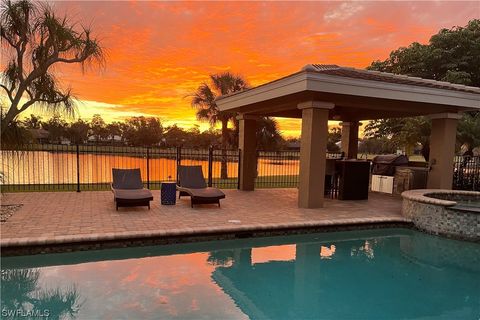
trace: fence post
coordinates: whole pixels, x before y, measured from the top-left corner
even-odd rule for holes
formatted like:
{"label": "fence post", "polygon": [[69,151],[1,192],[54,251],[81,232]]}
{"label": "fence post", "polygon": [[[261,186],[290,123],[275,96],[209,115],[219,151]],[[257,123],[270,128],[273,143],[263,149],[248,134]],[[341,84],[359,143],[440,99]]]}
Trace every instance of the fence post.
{"label": "fence post", "polygon": [[150,189],[150,147],[147,147],[146,167],[147,171],[147,189]]}
{"label": "fence post", "polygon": [[181,164],[181,147],[179,146],[177,146],[176,151],[176,166],[177,164],[176,171],[176,178],[177,184],[179,181],[179,176],[178,169]]}
{"label": "fence post", "polygon": [[242,151],[239,147],[238,152],[238,160],[237,177],[237,188],[239,191],[240,187],[240,182],[241,166],[241,153]]}
{"label": "fence post", "polygon": [[77,180],[77,192],[80,192],[80,164],[79,149],[79,145],[77,142],[76,147],[76,162]]}
{"label": "fence post", "polygon": [[210,146],[208,152],[208,187],[212,187],[212,180],[213,162],[213,146]]}

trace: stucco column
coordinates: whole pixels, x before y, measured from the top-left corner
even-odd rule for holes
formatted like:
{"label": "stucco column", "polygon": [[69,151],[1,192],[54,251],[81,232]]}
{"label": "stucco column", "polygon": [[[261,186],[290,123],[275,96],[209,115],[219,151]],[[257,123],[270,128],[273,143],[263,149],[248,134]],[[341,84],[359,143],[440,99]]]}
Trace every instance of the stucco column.
{"label": "stucco column", "polygon": [[302,208],[317,208],[323,206],[326,155],[327,145],[329,109],[333,108],[334,104],[328,102],[314,101],[310,101],[298,104],[298,108],[302,110],[302,125],[301,134],[300,157],[299,189],[298,192],[298,206]]}
{"label": "stucco column", "polygon": [[239,178],[240,186],[240,190],[249,191],[254,190],[254,187],[257,167],[256,140],[256,135],[257,117],[246,115],[241,115],[237,117],[239,121],[239,149],[241,150],[240,159],[240,174]]}
{"label": "stucco column", "polygon": [[456,132],[458,120],[462,116],[457,113],[443,113],[428,116],[432,119],[432,126],[430,140],[430,152],[429,161],[431,169],[428,176],[427,188],[431,189],[451,189],[453,180],[453,165],[455,152]]}
{"label": "stucco column", "polygon": [[358,151],[358,139],[359,121],[354,121],[352,122],[342,122],[341,141],[341,149],[345,154],[346,159],[357,159]]}

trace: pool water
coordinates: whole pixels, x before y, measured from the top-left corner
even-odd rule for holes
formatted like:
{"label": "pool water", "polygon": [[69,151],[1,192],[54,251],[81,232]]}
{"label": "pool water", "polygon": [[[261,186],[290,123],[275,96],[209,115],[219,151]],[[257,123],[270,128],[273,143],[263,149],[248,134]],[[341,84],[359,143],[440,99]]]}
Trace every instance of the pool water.
{"label": "pool water", "polygon": [[36,312],[38,316],[47,312],[51,319],[73,316],[79,319],[302,319],[477,319],[480,315],[480,244],[445,239],[406,229],[379,229],[370,230],[222,241],[191,244],[129,248],[70,253],[2,258],[2,319],[14,318],[12,312],[17,312],[17,318]]}

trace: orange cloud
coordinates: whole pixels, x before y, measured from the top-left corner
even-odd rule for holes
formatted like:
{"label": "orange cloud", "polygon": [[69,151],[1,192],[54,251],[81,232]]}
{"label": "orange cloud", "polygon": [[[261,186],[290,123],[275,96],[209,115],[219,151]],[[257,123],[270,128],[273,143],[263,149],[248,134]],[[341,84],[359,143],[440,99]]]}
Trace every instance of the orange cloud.
{"label": "orange cloud", "polygon": [[[101,40],[107,52],[107,65],[104,71],[93,71],[83,74],[77,66],[63,66],[59,69],[64,86],[71,85],[78,98],[116,106],[114,110],[105,115],[108,121],[132,114],[155,115],[167,122],[189,127],[197,123],[194,110],[186,97],[208,78],[209,74],[228,70],[243,75],[254,86],[294,72],[307,63],[330,63],[363,68],[374,60],[386,58],[392,49],[407,45],[414,41],[425,42],[442,27],[465,25],[467,21],[478,16],[478,4],[474,2],[141,2],[65,2],[54,3],[56,10],[67,13],[90,25]],[[289,135],[297,135],[299,128],[298,121],[280,119],[280,129]],[[88,104],[79,110],[83,118],[92,115]]]}

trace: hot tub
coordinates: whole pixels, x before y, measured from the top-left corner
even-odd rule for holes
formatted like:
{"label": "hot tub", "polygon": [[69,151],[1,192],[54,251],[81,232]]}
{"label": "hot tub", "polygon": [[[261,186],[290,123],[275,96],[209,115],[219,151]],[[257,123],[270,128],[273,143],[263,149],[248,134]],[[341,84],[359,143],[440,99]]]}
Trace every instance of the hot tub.
{"label": "hot tub", "polygon": [[406,191],[402,193],[403,201],[402,210],[402,214],[411,220],[417,228],[430,233],[447,237],[471,241],[480,242],[480,192],[452,190],[422,189]]}

